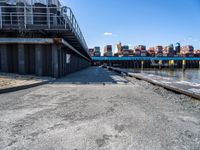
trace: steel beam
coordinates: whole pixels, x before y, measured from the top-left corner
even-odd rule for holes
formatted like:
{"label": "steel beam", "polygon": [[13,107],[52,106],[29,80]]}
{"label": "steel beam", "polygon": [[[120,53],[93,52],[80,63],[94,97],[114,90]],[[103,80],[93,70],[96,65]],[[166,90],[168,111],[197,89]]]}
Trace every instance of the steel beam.
{"label": "steel beam", "polygon": [[54,42],[53,38],[0,38],[0,44],[53,44]]}
{"label": "steel beam", "polygon": [[36,75],[41,76],[43,75],[43,68],[42,53],[42,45],[35,45],[35,60],[36,58],[35,63],[36,63],[35,68]]}
{"label": "steel beam", "polygon": [[5,44],[1,45],[0,46],[0,50],[1,56],[0,60],[1,64],[1,71],[4,72],[8,72],[9,71],[8,62],[7,46],[8,45],[3,45]]}
{"label": "steel beam", "polygon": [[80,56],[84,58],[89,61],[91,61],[91,60],[82,54],[76,49],[68,43],[68,42],[61,38],[0,38],[0,45],[3,44],[34,44],[38,45],[39,43],[39,45],[48,44],[61,44],[69,48]]}
{"label": "steel beam", "polygon": [[57,78],[59,75],[59,71],[58,68],[59,70],[58,65],[58,50],[59,50],[57,45],[53,44],[55,45],[52,45],[52,75]]}
{"label": "steel beam", "polygon": [[25,70],[25,49],[24,44],[18,44],[18,72],[21,74],[25,74],[26,73]]}

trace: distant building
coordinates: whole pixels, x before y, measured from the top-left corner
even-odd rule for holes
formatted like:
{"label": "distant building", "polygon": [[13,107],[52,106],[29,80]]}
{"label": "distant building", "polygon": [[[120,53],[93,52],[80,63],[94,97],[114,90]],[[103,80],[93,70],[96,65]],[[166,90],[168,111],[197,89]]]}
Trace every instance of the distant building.
{"label": "distant building", "polygon": [[151,56],[155,56],[155,48],[154,47],[150,47],[148,50],[148,55]]}
{"label": "distant building", "polygon": [[125,56],[133,56],[133,50],[128,49],[124,49],[123,51],[122,49],[122,55]]}
{"label": "distant building", "polygon": [[122,45],[121,42],[117,44],[117,54],[116,52],[115,56],[133,56],[133,51],[129,49],[129,46],[127,45]]}
{"label": "distant building", "polygon": [[168,56],[174,56],[175,55],[174,46],[175,45],[171,44],[169,46],[169,51]]}
{"label": "distant building", "polygon": [[108,57],[113,56],[112,47],[112,45],[106,45],[104,48],[104,56],[110,56]]}
{"label": "distant building", "polygon": [[129,46],[127,45],[123,45],[122,48],[122,56],[133,56],[133,50],[129,49]]}
{"label": "distant building", "polygon": [[137,56],[147,56],[146,46],[144,45],[138,45],[134,47],[134,54]]}
{"label": "distant building", "polygon": [[155,55],[158,56],[163,56],[163,46],[159,46],[161,45],[155,47]]}
{"label": "distant building", "polygon": [[90,48],[89,51],[90,56],[93,57],[94,55],[94,48]]}
{"label": "distant building", "polygon": [[122,45],[120,41],[117,45],[117,52],[120,56],[122,53]]}
{"label": "distant building", "polygon": [[194,53],[195,57],[200,57],[200,50],[195,50]]}
{"label": "distant building", "polygon": [[100,47],[94,47],[94,56],[98,57],[102,56],[101,55]]}
{"label": "distant building", "polygon": [[168,56],[169,50],[168,46],[164,46],[166,47],[163,47],[163,56]]}
{"label": "distant building", "polygon": [[181,47],[181,51],[180,52],[181,56],[194,56],[194,47],[192,45],[189,45]]}
{"label": "distant building", "polygon": [[170,45],[163,48],[163,56],[174,56],[176,54],[174,48],[173,44],[170,44]]}
{"label": "distant building", "polygon": [[122,50],[129,50],[129,46],[127,45],[123,45],[122,48]]}
{"label": "distant building", "polygon": [[178,54],[180,53],[181,47],[180,43],[176,43],[175,48],[175,53]]}

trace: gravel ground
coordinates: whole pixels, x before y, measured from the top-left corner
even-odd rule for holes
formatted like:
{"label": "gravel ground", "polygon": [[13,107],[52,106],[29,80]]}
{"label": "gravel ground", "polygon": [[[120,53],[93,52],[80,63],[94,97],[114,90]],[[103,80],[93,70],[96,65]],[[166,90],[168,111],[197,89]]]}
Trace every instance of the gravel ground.
{"label": "gravel ground", "polygon": [[8,94],[2,94],[0,97],[0,149],[31,149],[35,150],[42,149],[47,150],[51,149],[82,150],[174,150],[200,150],[200,102],[196,100],[183,95],[176,94],[159,87],[154,86],[146,82],[137,80],[133,78],[127,78],[127,80],[115,74],[100,68],[92,67],[80,72],[70,75],[51,84],[45,85],[38,87]]}

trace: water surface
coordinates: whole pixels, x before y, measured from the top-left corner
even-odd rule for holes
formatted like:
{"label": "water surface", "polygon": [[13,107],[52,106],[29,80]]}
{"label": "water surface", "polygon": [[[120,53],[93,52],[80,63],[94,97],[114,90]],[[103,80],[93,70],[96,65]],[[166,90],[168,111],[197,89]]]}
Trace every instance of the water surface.
{"label": "water surface", "polygon": [[199,83],[200,85],[200,69],[187,69],[184,71],[181,69],[177,69],[173,71],[172,71],[168,69],[163,70],[153,69],[146,69],[142,70],[128,69],[131,71],[136,72],[140,72],[150,74],[166,77],[171,78],[173,80],[178,81],[176,80],[182,81],[186,81],[194,83]]}

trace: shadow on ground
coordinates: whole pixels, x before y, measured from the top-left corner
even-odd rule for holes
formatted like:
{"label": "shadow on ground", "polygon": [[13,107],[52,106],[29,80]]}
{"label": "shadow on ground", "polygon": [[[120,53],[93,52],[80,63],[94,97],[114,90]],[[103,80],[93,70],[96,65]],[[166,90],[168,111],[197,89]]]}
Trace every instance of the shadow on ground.
{"label": "shadow on ground", "polygon": [[[119,81],[121,79],[116,74],[111,72],[106,69],[99,67],[90,67],[88,68],[87,68],[78,72],[74,73],[71,74],[66,76],[59,79],[52,83],[55,84],[117,84]],[[121,82],[127,82],[125,81],[120,81]]]}

